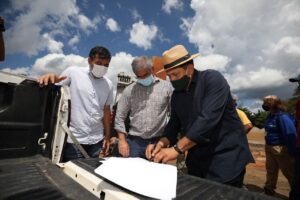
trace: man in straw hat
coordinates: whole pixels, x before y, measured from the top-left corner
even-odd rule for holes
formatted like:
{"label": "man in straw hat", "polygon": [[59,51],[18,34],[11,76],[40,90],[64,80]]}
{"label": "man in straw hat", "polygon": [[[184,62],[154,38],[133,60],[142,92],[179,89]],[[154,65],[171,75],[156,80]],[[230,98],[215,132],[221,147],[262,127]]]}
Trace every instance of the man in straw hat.
{"label": "man in straw hat", "polygon": [[[235,108],[228,83],[220,73],[214,70],[199,71],[195,70],[193,60],[199,54],[190,55],[183,45],[177,45],[163,53],[164,68],[175,90],[171,99],[171,114],[170,119],[164,131],[164,135],[156,145],[148,145],[146,152],[147,159],[151,159],[155,162],[161,162],[165,163],[176,158],[181,154],[188,151],[186,162],[189,174],[238,187],[242,187],[245,170],[245,166],[250,162],[254,162],[253,158],[250,152],[242,124],[236,113]],[[180,131],[182,138],[178,140],[177,135]]]}

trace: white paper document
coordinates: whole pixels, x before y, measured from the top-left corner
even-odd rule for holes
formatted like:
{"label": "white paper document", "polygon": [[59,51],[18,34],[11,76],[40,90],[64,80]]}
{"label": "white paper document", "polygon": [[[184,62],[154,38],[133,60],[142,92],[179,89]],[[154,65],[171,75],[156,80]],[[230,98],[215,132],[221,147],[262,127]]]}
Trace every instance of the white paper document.
{"label": "white paper document", "polygon": [[176,197],[177,175],[177,167],[165,164],[154,163],[141,158],[122,158],[112,157],[102,162],[103,164],[98,167],[94,172],[101,176],[129,190],[140,194],[146,196],[158,199],[171,199]]}

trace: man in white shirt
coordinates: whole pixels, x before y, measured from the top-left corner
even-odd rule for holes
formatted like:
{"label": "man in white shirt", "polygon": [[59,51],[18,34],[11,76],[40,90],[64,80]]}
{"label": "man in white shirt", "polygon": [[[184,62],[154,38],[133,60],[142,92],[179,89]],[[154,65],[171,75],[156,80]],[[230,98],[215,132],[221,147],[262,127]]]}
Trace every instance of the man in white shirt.
{"label": "man in white shirt", "polygon": [[[71,99],[71,117],[69,129],[88,154],[92,157],[98,157],[102,149],[105,156],[108,155],[110,134],[110,116],[111,114],[110,107],[113,102],[113,87],[111,81],[104,76],[108,68],[111,58],[110,52],[105,47],[97,46],[90,50],[88,61],[89,65],[84,67],[74,66],[67,68],[60,76],[50,73],[42,76],[37,80],[41,84],[46,85],[50,82],[60,85],[68,85],[70,89]],[[68,161],[73,159],[82,158],[83,156],[77,147],[74,145],[72,140],[68,137],[67,143],[64,152],[63,161]]]}

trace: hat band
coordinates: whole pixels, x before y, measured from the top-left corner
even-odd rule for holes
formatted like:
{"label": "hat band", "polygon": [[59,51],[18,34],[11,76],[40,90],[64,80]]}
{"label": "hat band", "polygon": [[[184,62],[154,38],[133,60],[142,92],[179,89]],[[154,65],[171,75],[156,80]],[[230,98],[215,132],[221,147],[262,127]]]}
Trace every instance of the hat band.
{"label": "hat band", "polygon": [[168,64],[166,64],[165,63],[164,68],[167,69],[176,65],[190,58],[192,56],[189,54],[186,55]]}

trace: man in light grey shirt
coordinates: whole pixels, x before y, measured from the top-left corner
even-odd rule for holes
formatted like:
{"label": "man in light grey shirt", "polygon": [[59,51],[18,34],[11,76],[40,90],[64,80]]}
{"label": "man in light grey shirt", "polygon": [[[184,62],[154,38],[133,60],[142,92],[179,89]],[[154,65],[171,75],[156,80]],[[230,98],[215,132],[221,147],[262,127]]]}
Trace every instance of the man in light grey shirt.
{"label": "man in light grey shirt", "polygon": [[[110,108],[113,101],[113,86],[110,80],[104,76],[108,69],[111,58],[111,54],[107,48],[100,46],[95,46],[90,51],[88,59],[88,65],[83,67],[75,66],[65,69],[60,76],[52,73],[45,74],[38,79],[38,82],[43,85],[48,85],[49,82],[58,84],[59,85],[68,85],[70,89],[71,99],[71,103],[70,130],[80,144],[90,157],[99,157],[101,150],[104,155],[108,155],[110,140],[110,123],[111,113]],[[83,155],[70,138],[68,137],[64,150],[63,161],[66,162],[74,159],[83,158]]]}
{"label": "man in light grey shirt", "polygon": [[[132,65],[133,71],[137,77],[137,82],[130,85],[125,89],[119,101],[115,119],[115,128],[118,133],[119,141],[119,153],[124,157],[140,157],[145,158],[145,152],[147,145],[155,143],[161,135],[167,122],[167,115],[173,88],[170,83],[152,75],[152,62],[145,56],[134,58]],[[129,114],[130,126],[128,134],[126,131],[125,124],[125,119]]]}

